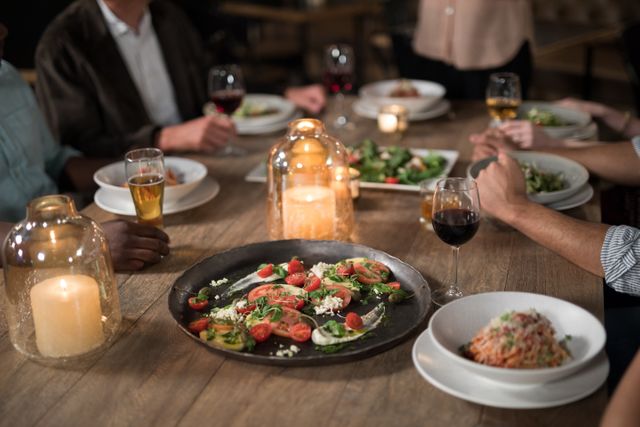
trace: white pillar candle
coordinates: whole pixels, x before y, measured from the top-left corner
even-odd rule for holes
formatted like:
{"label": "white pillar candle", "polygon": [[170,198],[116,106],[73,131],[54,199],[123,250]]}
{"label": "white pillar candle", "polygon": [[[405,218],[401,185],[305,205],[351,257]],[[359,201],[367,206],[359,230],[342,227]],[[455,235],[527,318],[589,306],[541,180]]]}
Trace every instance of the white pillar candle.
{"label": "white pillar candle", "polygon": [[67,357],[82,354],[100,346],[105,340],[101,319],[102,315],[98,283],[91,277],[84,275],[65,275],[44,280],[33,286],[30,292],[32,311],[35,325],[36,343],[38,349],[43,356],[50,357]]}
{"label": "white pillar candle", "polygon": [[335,235],[335,227],[336,199],[334,190],[328,187],[316,186],[299,186],[284,190],[282,204],[284,238],[325,239],[333,239]]}

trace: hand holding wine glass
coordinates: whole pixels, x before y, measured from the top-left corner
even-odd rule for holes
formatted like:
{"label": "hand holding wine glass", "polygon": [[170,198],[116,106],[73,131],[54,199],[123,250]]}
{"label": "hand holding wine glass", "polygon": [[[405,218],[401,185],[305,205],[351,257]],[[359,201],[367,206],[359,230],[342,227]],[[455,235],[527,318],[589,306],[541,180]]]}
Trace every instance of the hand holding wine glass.
{"label": "hand holding wine glass", "polygon": [[[237,65],[232,64],[213,67],[209,73],[209,94],[211,99],[215,105],[218,113],[231,117],[240,105],[245,94],[245,86],[241,70]],[[246,150],[232,144],[232,139],[220,153],[223,156],[241,156],[246,154]]]}
{"label": "hand holding wine glass", "polygon": [[446,178],[439,181],[436,185],[433,201],[432,212],[432,223],[434,231],[442,241],[452,246],[453,252],[454,273],[453,278],[446,288],[440,288],[432,293],[432,299],[435,304],[441,306],[465,295],[458,285],[458,257],[459,247],[471,239],[476,233],[479,227],[480,215],[480,203],[478,190],[475,180],[468,178]]}
{"label": "hand holding wine glass", "polygon": [[518,113],[518,109],[522,101],[520,81],[518,75],[513,73],[495,73],[490,75],[489,81],[486,94],[486,102],[492,121],[492,125],[496,126],[507,120],[515,119]]}
{"label": "hand holding wine glass", "polygon": [[353,89],[354,63],[354,54],[351,46],[344,44],[334,44],[329,46],[325,50],[325,66],[324,83],[326,88],[329,93],[335,95],[337,107],[338,115],[333,125],[337,128],[348,126],[349,122],[344,106],[344,95]]}

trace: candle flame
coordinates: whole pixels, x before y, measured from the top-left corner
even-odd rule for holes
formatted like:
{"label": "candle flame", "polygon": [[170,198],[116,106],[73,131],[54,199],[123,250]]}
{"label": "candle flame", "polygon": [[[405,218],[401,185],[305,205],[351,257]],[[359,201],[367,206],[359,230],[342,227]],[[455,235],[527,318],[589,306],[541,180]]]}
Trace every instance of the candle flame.
{"label": "candle flame", "polygon": [[67,291],[68,286],[66,281],[65,279],[61,279],[59,283],[62,291]]}
{"label": "candle flame", "polygon": [[49,234],[51,242],[54,244],[57,242],[56,239],[55,231],[53,230],[51,230]]}

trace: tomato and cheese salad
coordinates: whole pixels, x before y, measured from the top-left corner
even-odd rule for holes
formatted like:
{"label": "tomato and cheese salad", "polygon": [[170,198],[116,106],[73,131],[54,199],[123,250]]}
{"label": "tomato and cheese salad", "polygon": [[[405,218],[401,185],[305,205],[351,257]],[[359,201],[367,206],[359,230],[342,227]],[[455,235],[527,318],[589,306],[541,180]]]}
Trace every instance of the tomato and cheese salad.
{"label": "tomato and cheese salad", "polygon": [[553,367],[560,365],[571,357],[564,341],[571,338],[567,336],[562,342],[555,339],[555,331],[549,319],[532,308],[525,312],[509,311],[491,320],[489,324],[479,331],[470,342],[461,347],[461,353],[466,357],[479,363],[497,367],[527,369]]}
{"label": "tomato and cheese salad", "polygon": [[[219,294],[217,288],[229,282],[226,278],[213,281],[188,300],[189,309],[198,313],[196,320],[189,323],[188,329],[209,345],[234,351],[252,351],[255,347],[275,336],[293,340],[289,348],[282,346],[273,356],[291,357],[301,350],[297,343],[313,342],[316,350],[329,353],[341,350],[350,342],[360,339],[381,324],[384,317],[386,303],[399,303],[410,297],[397,281],[393,281],[390,269],[383,263],[365,258],[344,259],[334,264],[320,262],[308,268],[301,259],[294,257],[289,262],[280,264],[266,263],[259,266],[256,271],[237,281]],[[356,304],[363,305],[375,300],[377,304],[362,316],[354,311]]]}

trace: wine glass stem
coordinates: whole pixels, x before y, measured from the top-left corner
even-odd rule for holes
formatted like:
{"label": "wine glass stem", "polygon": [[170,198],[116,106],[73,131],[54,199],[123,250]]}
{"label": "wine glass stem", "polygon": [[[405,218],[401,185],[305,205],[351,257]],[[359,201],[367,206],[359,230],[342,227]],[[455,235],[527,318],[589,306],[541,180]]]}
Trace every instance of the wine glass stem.
{"label": "wine glass stem", "polygon": [[336,102],[337,106],[338,116],[340,118],[347,117],[345,116],[344,99],[344,94],[340,92],[339,91],[336,95]]}
{"label": "wine glass stem", "polygon": [[458,266],[459,250],[459,246],[452,246],[453,264],[453,279],[450,288],[455,289],[459,288],[458,287]]}

